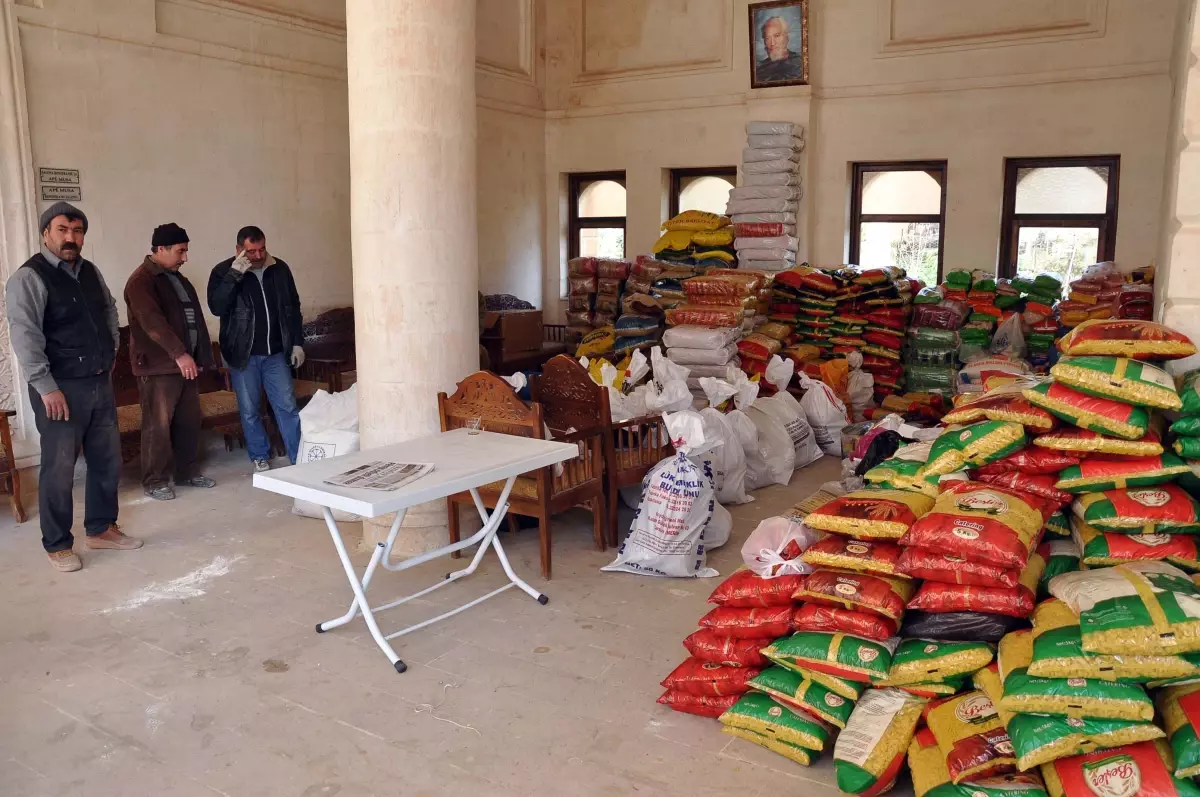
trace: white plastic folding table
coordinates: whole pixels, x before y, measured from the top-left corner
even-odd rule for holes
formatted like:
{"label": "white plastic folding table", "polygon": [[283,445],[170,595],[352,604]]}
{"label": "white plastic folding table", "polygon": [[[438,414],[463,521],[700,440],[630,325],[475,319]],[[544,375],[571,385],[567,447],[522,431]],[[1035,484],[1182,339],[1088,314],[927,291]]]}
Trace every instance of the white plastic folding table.
{"label": "white plastic folding table", "polygon": [[[508,509],[508,498],[517,476],[571,459],[579,454],[577,445],[485,432],[473,434],[463,429],[253,475],[254,487],[319,504],[353,594],[351,606],[342,617],[316,624],[318,634],[350,623],[360,611],[372,636],[399,674],[408,669],[388,641],[457,614],[514,586],[544,605],[549,599],[516,575],[496,534]],[[484,526],[471,538],[401,561],[392,561],[391,551],[408,508],[469,490]],[[386,635],[380,631],[375,614],[400,605],[474,573],[489,547],[494,550],[510,582],[449,612]],[[442,581],[415,593],[379,606],[370,606],[365,594],[378,567],[399,572],[477,544],[479,548],[468,566],[448,574]],[[340,510],[369,518],[396,512],[385,543],[377,543],[360,581],[348,553],[332,510]],[[328,478],[373,461],[434,464],[433,471],[391,492],[325,484]],[[502,480],[506,480],[494,510],[489,514],[477,491],[480,487]]]}

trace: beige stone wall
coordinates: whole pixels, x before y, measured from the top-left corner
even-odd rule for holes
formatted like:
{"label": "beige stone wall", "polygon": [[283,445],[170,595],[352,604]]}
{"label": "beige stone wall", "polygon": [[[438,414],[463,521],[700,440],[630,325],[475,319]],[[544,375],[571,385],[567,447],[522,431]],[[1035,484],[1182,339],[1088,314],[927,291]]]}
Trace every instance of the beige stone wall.
{"label": "beige stone wall", "polygon": [[959,0],[810,0],[811,87],[750,91],[747,0],[566,0],[547,4],[547,210],[545,292],[554,312],[566,219],[563,174],[574,171],[626,169],[629,192],[628,253],[648,251],[665,210],[664,168],[739,163],[744,120],[774,118],[804,122],[809,127],[805,195],[800,211],[802,253],[819,265],[843,262],[848,213],[848,163],[864,160],[945,158],[949,161],[946,263],[991,268],[997,259],[1004,157],[1117,153],[1122,156],[1117,261],[1130,267],[1154,260],[1160,248],[1164,156],[1171,102],[1171,55],[1178,4],[1175,0],[1062,0],[1058,2],[963,3]]}

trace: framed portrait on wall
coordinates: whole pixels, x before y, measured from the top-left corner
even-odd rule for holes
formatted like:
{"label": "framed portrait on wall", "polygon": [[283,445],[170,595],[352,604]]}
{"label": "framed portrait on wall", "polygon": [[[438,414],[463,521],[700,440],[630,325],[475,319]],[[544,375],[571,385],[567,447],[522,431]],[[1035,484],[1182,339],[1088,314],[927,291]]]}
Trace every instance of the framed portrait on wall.
{"label": "framed portrait on wall", "polygon": [[808,0],[774,0],[770,2],[752,3],[748,6],[751,88],[765,88],[781,86],[804,85],[809,84],[808,31]]}

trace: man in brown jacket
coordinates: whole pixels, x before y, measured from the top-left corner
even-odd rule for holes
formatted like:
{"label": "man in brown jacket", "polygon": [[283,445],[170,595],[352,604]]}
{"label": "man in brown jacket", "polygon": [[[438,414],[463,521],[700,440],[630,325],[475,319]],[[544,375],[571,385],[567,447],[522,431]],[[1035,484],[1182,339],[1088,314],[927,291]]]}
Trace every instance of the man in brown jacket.
{"label": "man in brown jacket", "polygon": [[138,378],[142,418],[141,453],[144,493],[158,501],[176,498],[170,479],[174,474],[175,484],[204,488],[215,487],[215,481],[198,473],[196,463],[202,417],[197,380],[200,370],[215,367],[210,338],[197,293],[180,269],[188,260],[189,239],[185,230],[172,222],[155,228],[151,241],[151,253],[129,278],[124,293],[128,311],[132,373]]}

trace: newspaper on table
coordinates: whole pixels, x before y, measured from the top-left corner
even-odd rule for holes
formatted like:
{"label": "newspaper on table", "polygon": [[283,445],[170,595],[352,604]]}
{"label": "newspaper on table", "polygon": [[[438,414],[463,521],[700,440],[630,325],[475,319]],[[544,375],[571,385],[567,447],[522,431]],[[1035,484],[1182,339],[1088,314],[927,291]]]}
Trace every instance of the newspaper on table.
{"label": "newspaper on table", "polygon": [[324,480],[326,484],[338,486],[384,491],[393,491],[431,472],[435,467],[430,463],[402,463],[383,461],[371,461]]}

